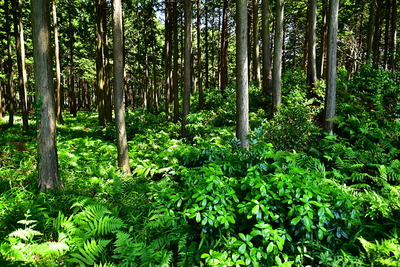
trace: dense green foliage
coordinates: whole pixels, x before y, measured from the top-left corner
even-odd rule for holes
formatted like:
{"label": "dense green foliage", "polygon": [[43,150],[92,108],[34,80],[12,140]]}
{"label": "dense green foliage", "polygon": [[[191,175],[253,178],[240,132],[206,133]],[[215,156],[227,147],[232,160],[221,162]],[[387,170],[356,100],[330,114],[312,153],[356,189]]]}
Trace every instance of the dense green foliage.
{"label": "dense green foliage", "polygon": [[263,107],[264,100],[259,89],[251,88],[251,150],[240,150],[234,134],[235,108],[233,88],[227,89],[227,98],[220,97],[219,92],[208,92],[207,110],[192,113],[189,117],[189,137],[180,139],[179,125],[164,121],[165,116],[151,114],[141,110],[129,111],[127,115],[128,140],[133,175],[124,175],[117,171],[114,127],[100,128],[95,114],[79,112],[77,118],[66,116],[65,122],[58,127],[58,150],[61,175],[65,187],[58,192],[38,193],[34,132],[23,133],[19,124],[11,128],[1,124],[0,181],[0,232],[2,265],[15,263],[36,266],[268,266],[396,266],[400,260],[400,246],[398,236],[400,212],[400,124],[398,118],[400,88],[397,75],[365,67],[352,79],[347,82],[347,72],[341,71],[339,80],[337,128],[335,136],[323,134],[319,126],[323,103],[322,88],[313,99],[308,99],[303,74],[292,70],[284,75],[284,100],[282,112],[273,119],[269,119],[269,110]]}

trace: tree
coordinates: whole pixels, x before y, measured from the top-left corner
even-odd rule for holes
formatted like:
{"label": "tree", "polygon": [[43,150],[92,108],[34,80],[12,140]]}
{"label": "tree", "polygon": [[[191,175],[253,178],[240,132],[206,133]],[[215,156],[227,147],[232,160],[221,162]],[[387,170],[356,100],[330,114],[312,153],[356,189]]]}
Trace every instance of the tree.
{"label": "tree", "polygon": [[325,116],[324,127],[325,131],[329,133],[333,132],[333,121],[332,121],[335,116],[336,110],[336,83],[337,61],[337,42],[338,20],[339,0],[330,0],[329,5],[328,37],[327,65],[327,84],[326,88],[325,111]]}
{"label": "tree", "polygon": [[190,104],[191,82],[192,78],[191,75],[191,60],[192,44],[191,21],[192,5],[191,0],[184,0],[184,8],[185,24],[185,28],[184,33],[185,31],[184,54],[184,85],[183,102],[182,135],[186,137],[188,133],[186,127],[187,122],[187,118],[186,118],[190,111]]}
{"label": "tree", "polygon": [[202,39],[201,34],[201,0],[197,0],[197,35],[198,63],[198,78],[199,98],[199,108],[200,110],[204,109],[204,104],[205,106],[204,99],[203,78],[202,71],[202,64],[203,66],[202,59],[202,54],[201,43]]}
{"label": "tree", "polygon": [[167,120],[170,120],[170,104],[171,100],[170,97],[172,94],[172,38],[172,26],[171,5],[171,1],[167,0],[165,3],[165,75],[166,81],[165,88],[166,104],[165,108]]}
{"label": "tree", "polygon": [[317,7],[317,0],[309,0],[308,25],[308,52],[307,75],[307,85],[311,88],[316,88],[317,84],[316,83],[317,79],[316,60],[316,29],[317,13],[316,15]]}
{"label": "tree", "polygon": [[22,11],[21,13],[22,5],[21,0],[16,0],[12,2],[14,17],[14,28],[16,44],[17,56],[17,61],[19,80],[18,80],[20,100],[20,104],[22,108],[22,113],[23,127],[26,132],[29,127],[28,116],[27,93],[27,75],[25,63],[26,62],[25,57],[25,52],[24,31],[22,21]]}
{"label": "tree", "polygon": [[268,0],[262,0],[262,44],[263,72],[263,94],[267,94],[270,90],[271,74],[271,54],[270,45],[271,47],[270,38],[270,28],[269,24],[270,10],[270,1]]}
{"label": "tree", "polygon": [[178,122],[179,118],[179,93],[178,78],[179,56],[178,35],[178,10],[177,3],[175,0],[172,5],[172,12],[173,22],[172,21],[173,30],[173,78],[172,76],[173,82],[173,92],[174,100],[173,98],[174,106],[174,113],[173,120],[175,123]]}
{"label": "tree", "polygon": [[253,28],[253,75],[256,88],[260,86],[261,77],[260,76],[260,62],[259,33],[259,0],[252,0],[253,2],[253,20],[252,24]]}
{"label": "tree", "polygon": [[6,18],[5,29],[7,36],[7,79],[6,92],[8,96],[8,105],[7,107],[9,115],[9,125],[12,126],[14,122],[14,93],[13,72],[12,50],[11,36],[10,21],[9,2],[7,1],[4,3],[5,7],[5,16]]}
{"label": "tree", "polygon": [[275,28],[274,49],[273,69],[272,76],[272,85],[273,107],[273,113],[275,116],[278,112],[280,104],[281,106],[282,97],[281,82],[282,64],[283,42],[283,34],[284,28],[283,30],[284,10],[284,0],[277,0],[276,5],[276,24]]}
{"label": "tree", "polygon": [[58,35],[59,37],[58,30],[57,12],[56,5],[56,0],[53,0],[52,3],[53,26],[54,42],[55,66],[56,68],[55,74],[56,76],[55,84],[56,96],[56,116],[58,121],[63,121],[62,115],[61,98],[61,73],[59,44]]}
{"label": "tree", "polygon": [[38,144],[38,161],[39,187],[41,191],[45,191],[59,187],[62,187],[62,183],[59,178],[58,167],[57,147],[56,140],[56,119],[54,95],[53,70],[52,67],[50,39],[50,0],[32,0],[32,24],[34,67],[35,81],[36,99],[38,108],[39,118],[37,122],[38,136],[37,134]]}
{"label": "tree", "polygon": [[222,96],[225,96],[225,91],[228,84],[228,36],[229,38],[228,31],[228,8],[229,8],[228,4],[229,4],[228,0],[223,0],[223,5],[222,26],[221,39],[220,60],[220,89]]}
{"label": "tree", "polygon": [[390,50],[389,63],[389,67],[394,73],[396,70],[396,58],[397,38],[397,0],[391,0],[391,23],[391,27]]}
{"label": "tree", "polygon": [[125,173],[130,173],[127,139],[125,121],[125,107],[123,99],[124,93],[124,61],[123,52],[124,48],[123,41],[123,26],[122,11],[121,0],[113,0],[113,45],[114,67],[114,105],[116,125],[117,148],[118,152],[118,165]]}
{"label": "tree", "polygon": [[247,137],[249,130],[249,111],[248,88],[248,63],[247,32],[248,28],[247,7],[247,0],[238,0],[236,8],[236,45],[236,64],[237,68],[236,79],[237,86],[236,91],[236,109],[237,115],[236,124],[236,137],[240,140],[241,148],[246,149],[249,147]]}

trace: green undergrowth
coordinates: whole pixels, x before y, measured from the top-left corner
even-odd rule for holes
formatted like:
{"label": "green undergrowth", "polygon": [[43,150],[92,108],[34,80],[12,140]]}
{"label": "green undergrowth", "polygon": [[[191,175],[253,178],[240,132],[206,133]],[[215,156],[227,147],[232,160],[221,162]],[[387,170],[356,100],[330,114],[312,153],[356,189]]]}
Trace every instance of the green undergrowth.
{"label": "green undergrowth", "polygon": [[305,77],[301,72],[292,71],[284,74],[284,104],[279,115],[271,119],[268,104],[269,96],[262,96],[258,88],[250,87],[251,110],[250,121],[252,131],[249,137],[250,150],[241,150],[234,129],[235,111],[234,88],[230,86],[224,99],[215,91],[207,92],[206,110],[201,111],[194,109],[188,118],[189,137],[180,138],[180,125],[165,120],[165,114],[155,115],[142,110],[128,111],[126,115],[131,175],[119,173],[116,162],[115,127],[111,122],[106,128],[98,126],[96,113],[79,112],[76,118],[65,114],[65,121],[58,125],[58,151],[60,175],[65,187],[55,192],[39,193],[37,187],[35,131],[22,132],[19,120],[13,128],[1,123],[0,180],[0,264],[4,266],[173,266],[397,266],[400,256],[398,233],[400,213],[400,149],[398,112],[399,106],[399,86],[395,75],[366,67],[350,81],[346,81],[347,74],[342,70],[339,77],[337,127],[333,136],[321,132],[320,122],[323,106],[323,81],[318,89],[310,93],[304,85]]}

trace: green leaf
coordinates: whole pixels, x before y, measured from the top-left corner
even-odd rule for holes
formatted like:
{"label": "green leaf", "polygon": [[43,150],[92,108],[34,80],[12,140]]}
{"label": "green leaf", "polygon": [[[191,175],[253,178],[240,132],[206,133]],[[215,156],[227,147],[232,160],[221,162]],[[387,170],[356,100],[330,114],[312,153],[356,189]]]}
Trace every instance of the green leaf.
{"label": "green leaf", "polygon": [[311,220],[308,216],[304,216],[303,220],[304,224],[304,225],[309,233],[311,230],[312,221]]}
{"label": "green leaf", "polygon": [[252,211],[251,211],[253,215],[257,214],[259,211],[260,206],[259,205],[255,205],[252,209]]}
{"label": "green leaf", "polygon": [[245,250],[246,252],[246,246],[247,248],[246,243],[244,243],[239,247],[238,251],[242,254],[244,254]]}
{"label": "green leaf", "polygon": [[271,253],[274,247],[274,243],[272,242],[270,242],[267,247],[267,253]]}
{"label": "green leaf", "polygon": [[293,220],[292,218],[291,224],[293,225],[297,225],[301,219],[301,216],[299,216],[295,217]]}

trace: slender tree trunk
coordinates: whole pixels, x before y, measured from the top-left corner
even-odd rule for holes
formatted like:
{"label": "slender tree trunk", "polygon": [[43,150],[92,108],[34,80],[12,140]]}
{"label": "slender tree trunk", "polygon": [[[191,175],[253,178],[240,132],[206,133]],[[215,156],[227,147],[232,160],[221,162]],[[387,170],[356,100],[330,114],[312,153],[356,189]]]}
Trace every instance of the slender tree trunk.
{"label": "slender tree trunk", "polygon": [[19,79],[19,85],[20,103],[22,110],[22,115],[23,127],[26,132],[29,127],[28,116],[27,93],[27,76],[25,64],[25,52],[24,33],[22,21],[22,11],[21,13],[22,5],[21,0],[12,1],[14,13],[14,27],[16,43],[17,56],[17,60]]}
{"label": "slender tree trunk", "polygon": [[369,9],[370,9],[368,25],[367,38],[367,42],[366,40],[367,45],[367,49],[366,52],[367,56],[366,56],[368,61],[370,61],[372,58],[373,45],[375,26],[374,28],[376,10],[377,0],[371,0]]}
{"label": "slender tree trunk", "polygon": [[391,6],[391,2],[390,0],[386,0],[385,2],[384,11],[385,28],[384,39],[384,46],[383,51],[384,49],[383,61],[383,65],[385,70],[389,69],[388,68],[388,64],[389,48],[390,22]]}
{"label": "slender tree trunk", "polygon": [[396,45],[397,39],[397,0],[392,0],[391,20],[391,31],[390,36],[391,34],[390,43],[390,51],[389,62],[389,66],[393,73],[396,71],[396,55],[397,43]]}
{"label": "slender tree trunk", "polygon": [[198,80],[199,100],[199,108],[200,110],[204,109],[204,94],[203,85],[202,60],[202,55],[201,42],[202,38],[201,33],[201,0],[197,0],[197,38],[198,58]]}
{"label": "slender tree trunk", "polygon": [[241,148],[248,149],[249,145],[247,138],[249,131],[249,110],[248,87],[248,58],[247,39],[248,35],[247,33],[248,29],[247,6],[247,0],[237,0],[236,15],[237,26],[236,31],[236,64],[237,68],[236,79],[237,86],[236,91],[236,104],[237,114],[236,137],[241,141]]}
{"label": "slender tree trunk", "polygon": [[111,81],[110,77],[112,72],[111,67],[109,63],[109,48],[107,30],[107,21],[108,13],[107,2],[105,2],[105,7],[104,5],[105,10],[103,14],[104,18],[102,19],[103,27],[104,31],[102,36],[103,40],[102,42],[103,46],[103,51],[104,55],[103,57],[104,71],[105,71],[104,75],[105,81],[104,85],[105,85],[104,89],[105,95],[105,116],[107,121],[111,122],[112,120],[112,112],[113,108],[112,103],[112,96]]}
{"label": "slender tree trunk", "polygon": [[5,16],[6,18],[5,29],[7,36],[7,91],[9,103],[8,104],[9,121],[8,125],[13,126],[14,122],[14,117],[15,97],[14,90],[13,75],[14,77],[13,71],[12,50],[11,35],[10,20],[11,22],[10,16],[9,3],[7,0],[5,3]]}
{"label": "slender tree trunk", "polygon": [[270,0],[262,0],[262,34],[263,68],[263,95],[270,93],[271,84],[271,52],[270,48],[271,44],[270,37],[269,19],[270,15]]}
{"label": "slender tree trunk", "polygon": [[208,16],[209,18],[208,9],[208,5],[206,1],[205,3],[205,41],[204,39],[205,45],[205,87],[206,89],[210,89],[209,72],[209,35]]}
{"label": "slender tree trunk", "polygon": [[104,33],[103,23],[102,20],[106,17],[102,14],[105,12],[104,0],[96,0],[96,72],[97,102],[97,106],[99,118],[99,125],[104,127],[108,124],[106,123],[105,104],[105,76],[104,78],[105,71],[103,61],[104,63],[104,55],[103,50],[104,46],[102,37]]}
{"label": "slender tree trunk", "polygon": [[130,173],[127,139],[125,121],[125,105],[123,100],[124,90],[124,60],[123,53],[124,49],[123,40],[123,22],[121,0],[113,0],[113,44],[114,66],[114,105],[116,128],[117,145],[118,155],[118,165],[123,172]]}
{"label": "slender tree trunk", "polygon": [[333,132],[333,126],[334,124],[332,120],[335,116],[336,112],[336,83],[337,61],[337,42],[338,20],[339,0],[330,0],[329,12],[328,33],[328,41],[327,64],[327,85],[326,89],[325,110],[325,116],[324,127],[325,131],[329,133]]}
{"label": "slender tree trunk", "polygon": [[178,12],[177,3],[175,0],[172,5],[173,11],[173,65],[173,84],[174,106],[174,117],[173,122],[177,123],[179,119],[179,91],[178,70],[179,66],[178,62],[179,56],[179,52],[178,31]]}
{"label": "slender tree trunk", "polygon": [[322,32],[320,50],[320,65],[318,69],[319,71],[319,77],[321,78],[325,77],[325,64],[327,48],[327,22],[327,0],[322,0],[322,15],[323,21]]}
{"label": "slender tree trunk", "polygon": [[284,4],[283,0],[277,0],[276,13],[276,25],[274,43],[274,59],[273,63],[272,84],[273,108],[273,113],[275,116],[278,112],[282,101],[281,79],[282,67],[283,45],[283,36]]}
{"label": "slender tree trunk", "polygon": [[190,104],[191,82],[192,75],[191,70],[191,62],[192,42],[191,27],[192,29],[191,22],[191,17],[192,7],[191,0],[184,0],[184,5],[185,27],[185,38],[184,61],[184,83],[183,106],[182,129],[182,136],[186,137],[188,133],[186,126],[187,122],[187,118],[186,118],[190,111]]}
{"label": "slender tree trunk", "polygon": [[221,42],[221,48],[220,53],[221,57],[220,62],[220,90],[223,97],[225,96],[225,92],[228,82],[228,4],[229,4],[228,0],[224,0],[223,3],[222,23]]}
{"label": "slender tree trunk", "polygon": [[63,121],[62,115],[61,102],[61,75],[60,62],[60,58],[58,34],[58,26],[57,15],[56,4],[56,0],[53,0],[52,3],[53,26],[54,36],[54,43],[55,63],[55,67],[56,73],[55,71],[56,77],[55,82],[56,98],[55,96],[56,102],[56,116],[58,121]]}
{"label": "slender tree trunk", "polygon": [[171,50],[172,42],[172,29],[171,6],[171,1],[167,0],[166,2],[165,0],[165,61],[166,83],[165,88],[166,104],[165,108],[166,114],[166,119],[169,120],[171,119],[170,112],[170,101],[171,103],[170,97],[172,94],[172,48]]}
{"label": "slender tree trunk", "polygon": [[380,64],[380,47],[381,31],[381,27],[382,19],[380,15],[382,11],[382,0],[377,0],[376,5],[376,9],[377,7],[374,25],[375,31],[374,29],[373,45],[372,49],[373,55],[373,64],[376,69]]}
{"label": "slender tree trunk", "polygon": [[253,73],[255,85],[256,87],[260,87],[261,80],[260,67],[260,57],[259,36],[259,0],[252,0],[253,2],[253,24],[252,22],[253,30]]}
{"label": "slender tree trunk", "polygon": [[307,76],[307,85],[311,88],[316,88],[317,84],[316,61],[316,27],[317,13],[316,15],[317,9],[317,0],[309,0],[309,21],[308,38],[309,48],[308,53]]}
{"label": "slender tree trunk", "polygon": [[50,0],[32,0],[32,23],[34,62],[35,84],[37,104],[39,107],[38,111],[41,118],[37,121],[38,137],[38,161],[39,187],[41,191],[45,191],[59,187],[62,187],[62,183],[59,178],[56,137],[56,114],[54,96],[54,88],[52,62],[51,58],[50,33]]}

